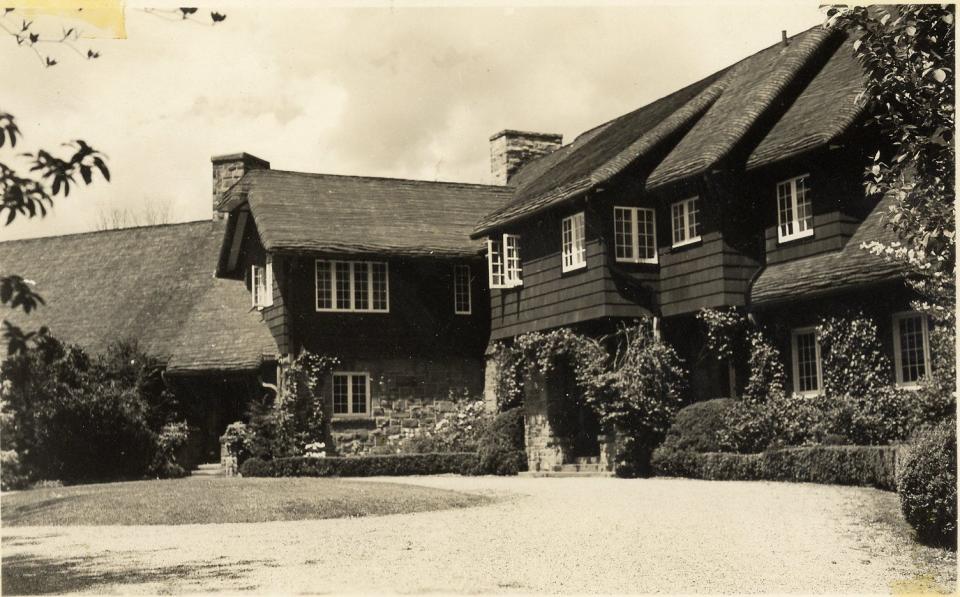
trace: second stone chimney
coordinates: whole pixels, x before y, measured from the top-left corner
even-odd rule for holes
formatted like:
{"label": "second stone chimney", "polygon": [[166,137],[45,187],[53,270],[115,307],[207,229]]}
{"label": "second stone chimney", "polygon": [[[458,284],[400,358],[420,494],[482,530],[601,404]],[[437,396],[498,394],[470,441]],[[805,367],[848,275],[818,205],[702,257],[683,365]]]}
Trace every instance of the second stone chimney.
{"label": "second stone chimney", "polygon": [[552,152],[562,146],[562,135],[556,134],[518,131],[509,129],[501,131],[490,137],[491,171],[493,178],[493,184],[502,185],[508,184],[513,175],[524,165],[534,159]]}
{"label": "second stone chimney", "polygon": [[212,202],[214,219],[222,219],[225,214],[218,212],[217,207],[227,190],[243,176],[248,171],[258,169],[270,169],[270,163],[250,154],[242,152],[233,154],[216,156],[211,158],[212,165],[213,183]]}

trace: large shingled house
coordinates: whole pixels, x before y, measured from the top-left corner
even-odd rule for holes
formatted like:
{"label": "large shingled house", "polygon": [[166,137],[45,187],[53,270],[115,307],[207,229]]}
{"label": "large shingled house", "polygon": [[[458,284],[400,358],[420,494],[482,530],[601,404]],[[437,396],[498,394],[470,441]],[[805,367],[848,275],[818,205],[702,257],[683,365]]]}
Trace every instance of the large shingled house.
{"label": "large shingled house", "polygon": [[[901,271],[860,247],[864,241],[891,239],[883,224],[887,200],[877,204],[864,196],[862,174],[879,141],[864,129],[863,75],[845,34],[817,27],[782,41],[704,79],[580,135],[570,145],[560,146],[555,136],[511,131],[501,143],[514,158],[507,170],[511,201],[481,219],[472,236],[487,239],[492,341],[508,341],[525,332],[567,325],[595,336],[612,332],[621,321],[647,317],[692,369],[691,390],[694,400],[729,395],[736,390],[735,369],[702,357],[703,335],[695,314],[705,307],[739,306],[776,327],[793,391],[813,394],[821,389],[820,353],[813,327],[817,317],[843,307],[860,307],[880,321],[898,383],[910,386],[929,370],[928,324],[922,315],[911,312]],[[561,372],[524,402],[530,470],[592,460],[604,452],[599,427],[589,413],[580,413],[578,429],[557,430],[563,396],[573,390]]]}

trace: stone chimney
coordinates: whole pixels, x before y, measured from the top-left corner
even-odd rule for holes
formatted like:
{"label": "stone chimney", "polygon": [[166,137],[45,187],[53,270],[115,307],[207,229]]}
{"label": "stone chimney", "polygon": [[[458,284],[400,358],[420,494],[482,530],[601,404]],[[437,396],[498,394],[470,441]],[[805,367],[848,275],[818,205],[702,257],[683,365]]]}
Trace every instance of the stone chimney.
{"label": "stone chimney", "polygon": [[491,165],[491,172],[493,176],[493,184],[503,185],[508,184],[513,175],[524,165],[534,159],[552,152],[562,146],[562,135],[556,134],[518,131],[509,129],[501,131],[490,137]]}
{"label": "stone chimney", "polygon": [[253,155],[244,152],[211,157],[213,180],[212,203],[214,219],[221,219],[225,216],[216,209],[225,192],[248,171],[256,169],[270,169],[270,163]]}

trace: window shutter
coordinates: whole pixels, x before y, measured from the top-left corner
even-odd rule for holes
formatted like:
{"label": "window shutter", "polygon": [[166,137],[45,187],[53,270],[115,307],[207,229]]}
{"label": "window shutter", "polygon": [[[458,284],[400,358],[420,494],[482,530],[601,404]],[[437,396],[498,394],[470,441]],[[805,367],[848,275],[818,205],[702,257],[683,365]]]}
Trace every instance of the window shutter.
{"label": "window shutter", "polygon": [[499,240],[491,239],[487,239],[488,278],[489,288],[501,288],[505,287],[504,274],[504,267],[501,243]]}

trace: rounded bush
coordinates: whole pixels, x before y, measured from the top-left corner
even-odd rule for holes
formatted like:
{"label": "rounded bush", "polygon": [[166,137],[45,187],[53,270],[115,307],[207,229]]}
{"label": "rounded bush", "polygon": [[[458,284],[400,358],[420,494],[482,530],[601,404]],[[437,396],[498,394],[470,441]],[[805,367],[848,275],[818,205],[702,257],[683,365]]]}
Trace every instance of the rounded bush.
{"label": "rounded bush", "polygon": [[663,443],[664,449],[675,450],[687,450],[697,452],[712,452],[721,451],[722,447],[718,438],[718,431],[724,428],[726,414],[733,406],[733,400],[728,398],[717,398],[691,404],[678,411]]}
{"label": "rounded bush", "polygon": [[943,421],[934,427],[920,432],[901,458],[897,474],[897,489],[905,518],[916,531],[919,540],[926,543],[944,546],[956,550],[957,532],[957,482],[956,421],[952,418]]}
{"label": "rounded bush", "polygon": [[272,476],[272,467],[268,462],[256,457],[251,457],[244,461],[239,470],[242,477],[263,477]]}
{"label": "rounded bush", "polygon": [[478,444],[479,474],[514,475],[527,469],[527,460],[524,448],[524,422],[521,408],[514,408],[505,411],[496,416],[485,431]]}

